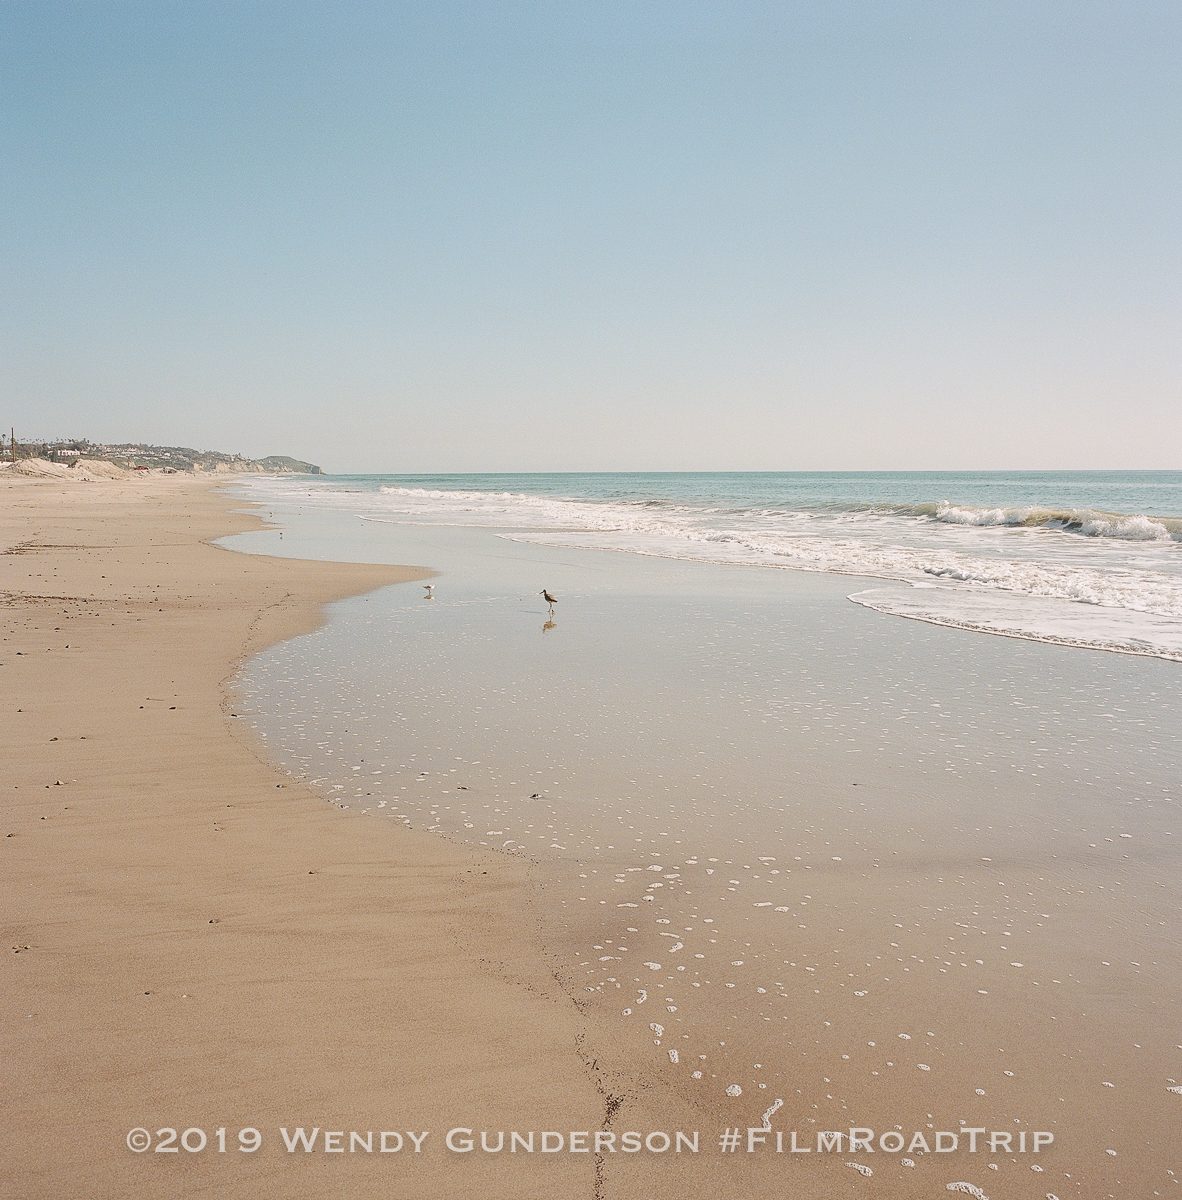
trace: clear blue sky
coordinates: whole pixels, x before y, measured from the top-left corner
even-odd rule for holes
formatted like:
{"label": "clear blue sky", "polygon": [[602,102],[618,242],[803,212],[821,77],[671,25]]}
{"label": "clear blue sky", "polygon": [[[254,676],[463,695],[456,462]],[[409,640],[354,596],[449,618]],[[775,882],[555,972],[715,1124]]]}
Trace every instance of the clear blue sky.
{"label": "clear blue sky", "polygon": [[1140,467],[1182,466],[1182,4],[1058,2],[666,3],[50,2],[0,4],[1,171],[0,424],[37,434],[144,440],[308,457],[336,470]]}

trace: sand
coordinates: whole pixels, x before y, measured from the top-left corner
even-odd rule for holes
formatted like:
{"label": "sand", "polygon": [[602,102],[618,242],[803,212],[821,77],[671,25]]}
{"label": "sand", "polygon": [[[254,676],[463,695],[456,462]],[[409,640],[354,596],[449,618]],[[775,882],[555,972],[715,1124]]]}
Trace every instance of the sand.
{"label": "sand", "polygon": [[[414,583],[426,570],[234,554],[208,539],[261,526],[206,479],[23,477],[0,473],[0,710],[4,715],[0,892],[3,938],[0,1196],[374,1196],[799,1197],[982,1194],[1019,1200],[1151,1193],[1173,1183],[1177,968],[1166,885],[1176,874],[1169,776],[1176,698],[1168,664],[979,637],[833,605],[842,582],[796,575],[790,599],[767,593],[764,573],[651,562],[610,571],[608,561],[504,543],[470,531],[362,526],[351,519],[244,538],[275,553],[420,558],[445,571],[429,604]],[[1041,1162],[1018,1155],[722,1155],[718,1131],[761,1121],[786,1135],[858,1123],[881,1129],[1052,1128],[1063,1141]],[[442,1144],[455,1126],[496,1131],[698,1130],[699,1155],[454,1154]],[[280,1128],[430,1132],[422,1154],[286,1154]],[[191,1129],[211,1140],[204,1152],[131,1154],[123,1138],[137,1127]],[[562,598],[558,619],[512,604],[513,588],[539,571]],[[307,787],[277,768],[306,724],[322,756]],[[284,642],[322,622],[324,603],[352,595],[320,637]],[[242,1127],[263,1131],[256,1154],[236,1149]],[[769,700],[788,714],[763,744]],[[778,798],[786,829],[750,797]]]}
{"label": "sand", "polygon": [[[149,1196],[452,1195],[471,1190],[591,1195],[596,1165],[587,1155],[516,1158],[511,1179],[494,1156],[285,1154],[273,1137],[277,1126],[440,1131],[454,1125],[596,1129],[605,1104],[579,1051],[579,1017],[518,920],[526,865],[412,831],[374,833],[372,821],[335,809],[268,764],[225,700],[226,683],[246,654],[317,625],[326,601],[425,576],[424,570],[305,562],[239,555],[210,545],[208,539],[258,524],[205,481],[182,476],[112,480],[0,478],[0,704],[3,738],[0,910],[2,914],[0,1195],[16,1197]],[[132,1154],[123,1139],[132,1126],[204,1129],[260,1127],[270,1139],[258,1153]]]}

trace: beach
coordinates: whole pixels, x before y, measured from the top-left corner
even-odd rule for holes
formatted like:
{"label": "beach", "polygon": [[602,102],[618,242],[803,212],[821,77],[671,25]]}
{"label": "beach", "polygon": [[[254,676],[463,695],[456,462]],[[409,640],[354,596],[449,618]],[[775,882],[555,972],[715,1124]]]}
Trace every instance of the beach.
{"label": "beach", "polygon": [[[1179,695],[1174,662],[1063,645],[1038,635],[997,637],[879,611],[856,600],[879,583],[847,574],[682,556],[715,552],[720,542],[671,538],[669,525],[700,520],[686,493],[753,487],[745,477],[659,477],[376,477],[246,484],[285,529],[230,539],[243,551],[430,563],[438,570],[433,598],[400,588],[340,606],[317,634],[273,647],[247,664],[237,684],[245,712],[276,759],[347,811],[461,841],[531,863],[530,917],[628,1116],[644,1126],[763,1127],[785,1136],[835,1129],[1052,1131],[1050,1151],[792,1158],[792,1185],[803,1194],[926,1195],[962,1182],[993,1196],[1124,1195],[1171,1186],[1178,1078],[1178,956],[1170,916],[1176,902]],[[1065,529],[935,522],[901,532],[930,542],[938,563],[954,554],[1098,563],[1172,563],[1170,542],[1116,544]],[[755,1195],[784,1187],[783,1164],[714,1157],[654,1167],[650,1188],[741,1185]],[[1092,626],[1120,610],[1005,592],[1000,600]],[[846,540],[868,545],[877,513],[844,520]],[[948,606],[994,595],[977,583],[947,584]],[[807,548],[809,517],[772,517]],[[633,1166],[609,1162],[606,1178],[628,1190]],[[713,500],[711,521],[751,521]],[[891,513],[885,537],[902,537]]]}
{"label": "beach", "polygon": [[[158,476],[87,483],[0,479],[6,725],[4,913],[5,1195],[85,1195],[716,1195],[1086,1197],[1169,1194],[1179,1106],[1176,805],[1178,693],[1173,662],[936,627],[846,601],[864,582],[831,574],[666,559],[534,540],[462,523],[358,520],[352,493]],[[123,1139],[133,1128],[229,1131],[230,1151],[133,1154]],[[586,1150],[586,1136],[683,1131],[700,1139],[696,1152]],[[497,1149],[496,1132],[562,1136],[557,1151]],[[380,1132],[430,1132],[421,1152],[381,1150]],[[862,1129],[873,1147],[817,1147],[822,1132]],[[319,1129],[316,1151],[288,1150],[282,1131]],[[445,1139],[453,1129],[490,1130],[492,1150]],[[325,1152],[325,1130],[358,1138],[354,1152]],[[233,1139],[258,1128],[265,1144],[246,1154]],[[744,1131],[741,1152],[719,1146],[728,1128]]]}
{"label": "beach", "polygon": [[[447,1122],[598,1128],[604,1103],[577,1059],[575,1013],[513,920],[525,875],[522,864],[412,831],[374,840],[367,821],[340,812],[269,764],[224,699],[224,686],[244,657],[273,641],[316,627],[327,601],[425,574],[421,571],[247,557],[208,545],[211,537],[258,526],[208,480],[159,476],[93,484],[0,478],[0,589],[3,593],[4,817],[0,879],[4,933],[2,1049],[4,1105],[0,1191],[6,1197],[145,1196],[443,1195],[470,1188],[495,1192],[496,1160],[424,1155],[412,1168],[381,1155],[289,1155],[269,1144],[256,1154],[131,1154],[126,1131],[139,1126],[275,1128],[284,1122],[352,1129],[439,1129]],[[591,1194],[594,1166],[584,1158],[540,1156],[519,1162],[517,1180],[554,1194]]]}
{"label": "beach", "polygon": [[1182,1200],[1182,224],[1178,220],[1180,4],[327,4],[100,4],[0,3],[5,188],[0,527],[0,1200]]}

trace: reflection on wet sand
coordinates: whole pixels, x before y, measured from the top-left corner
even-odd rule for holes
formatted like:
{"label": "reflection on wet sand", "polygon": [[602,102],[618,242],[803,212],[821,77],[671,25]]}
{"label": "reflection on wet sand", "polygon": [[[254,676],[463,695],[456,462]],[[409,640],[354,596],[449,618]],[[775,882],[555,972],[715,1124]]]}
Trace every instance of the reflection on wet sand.
{"label": "reflection on wet sand", "polygon": [[988,1195],[1147,1195],[1173,1182],[1169,1150],[1178,1117],[1180,968],[1167,915],[1176,909],[1179,693],[1172,665],[979,637],[808,602],[815,584],[788,598],[774,577],[765,592],[728,593],[725,570],[627,564],[609,589],[579,597],[579,622],[559,642],[538,641],[530,613],[509,593],[474,586],[424,625],[397,591],[347,606],[318,634],[277,648],[249,668],[244,683],[260,726],[281,758],[336,802],[529,859],[545,901],[532,913],[570,995],[594,1025],[598,1069],[615,1071],[615,1085],[679,1115],[724,1110],[755,1126],[769,1110],[798,1130],[849,1128],[1053,1130],[1057,1145],[1038,1162],[1005,1153],[970,1162],[885,1155],[872,1164],[877,1194],[907,1196],[969,1177]]}

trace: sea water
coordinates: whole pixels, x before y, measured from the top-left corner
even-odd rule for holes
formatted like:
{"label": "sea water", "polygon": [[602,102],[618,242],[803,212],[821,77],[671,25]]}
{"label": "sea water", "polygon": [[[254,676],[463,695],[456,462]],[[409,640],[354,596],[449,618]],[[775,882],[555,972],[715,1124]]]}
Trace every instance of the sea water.
{"label": "sea water", "polygon": [[258,481],[259,497],[337,507],[365,521],[486,527],[506,539],[696,561],[865,576],[881,582],[849,588],[848,599],[882,612],[980,631],[1182,660],[1182,472],[484,474],[456,475],[346,475]]}
{"label": "sea water", "polygon": [[[1085,1187],[1090,1194],[1148,1194],[1171,1185],[1170,1131],[1177,1119],[1182,982],[1172,917],[1178,907],[1182,696],[1175,663],[907,622],[846,601],[863,583],[833,572],[774,570],[580,541],[571,522],[531,526],[521,515],[533,493],[420,487],[429,481],[254,480],[246,490],[282,528],[233,541],[264,553],[432,565],[439,570],[433,598],[412,584],[335,604],[325,627],[254,658],[239,680],[240,706],[280,761],[328,800],[387,822],[433,832],[528,862],[531,887],[522,904],[522,938],[540,937],[556,976],[589,1019],[596,1056],[672,1104],[671,1117],[723,1104],[738,1123],[833,1128],[848,1124],[1053,1129],[1060,1140],[1045,1175],[1002,1161],[999,1194],[1039,1197]],[[912,1196],[921,1174],[934,1194],[959,1177],[934,1164],[875,1163],[878,1194]],[[910,516],[931,538],[1008,532]],[[1091,548],[1105,536],[1049,527],[1036,536]],[[538,507],[618,506],[618,500],[574,500],[540,493]],[[553,612],[538,593],[544,586],[560,598]]]}

